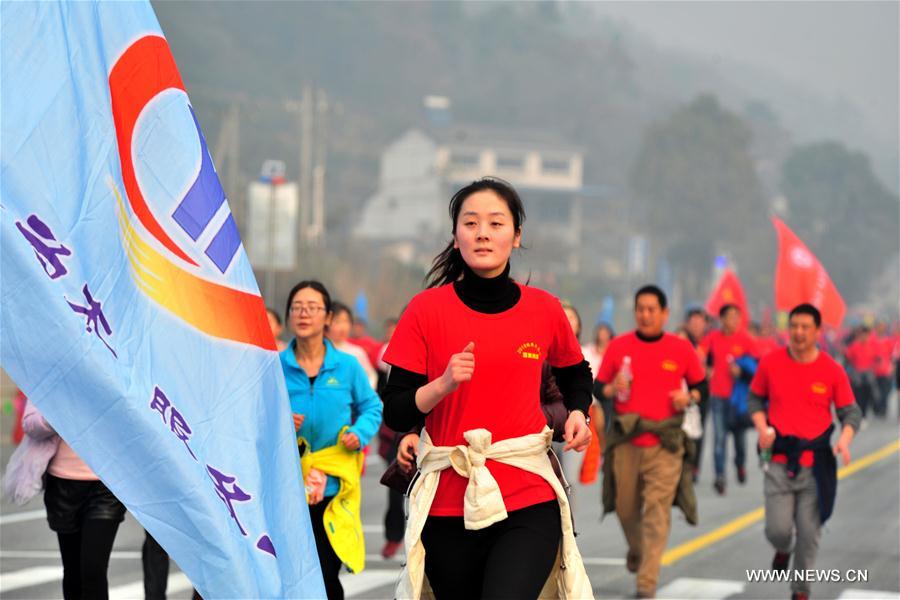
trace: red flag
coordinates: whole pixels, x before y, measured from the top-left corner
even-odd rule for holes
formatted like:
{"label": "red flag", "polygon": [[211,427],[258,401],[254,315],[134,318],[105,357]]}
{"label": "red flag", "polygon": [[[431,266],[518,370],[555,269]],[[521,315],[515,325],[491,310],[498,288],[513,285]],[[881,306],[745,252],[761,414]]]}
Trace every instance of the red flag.
{"label": "red flag", "polygon": [[744,291],[739,279],[736,275],[730,268],[726,268],[723,272],[716,287],[707,300],[705,308],[708,313],[713,316],[717,316],[722,306],[729,304],[734,304],[740,309],[742,314],[741,329],[747,328],[750,318],[750,314],[748,308]]}
{"label": "red flag", "polygon": [[847,307],[824,267],[801,240],[778,217],[773,217],[772,222],[778,234],[779,244],[779,253],[775,275],[775,303],[777,309],[787,311],[802,303],[809,303],[817,307],[821,312],[824,323],[837,327],[841,326]]}

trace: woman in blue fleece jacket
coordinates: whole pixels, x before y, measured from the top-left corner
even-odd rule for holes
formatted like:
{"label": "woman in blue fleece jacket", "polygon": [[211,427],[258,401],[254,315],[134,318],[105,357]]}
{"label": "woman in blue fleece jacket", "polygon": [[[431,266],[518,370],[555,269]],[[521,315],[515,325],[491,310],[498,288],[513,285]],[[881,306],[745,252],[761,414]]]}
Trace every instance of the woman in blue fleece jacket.
{"label": "woman in blue fleece jacket", "polygon": [[[319,281],[301,281],[290,291],[286,311],[286,323],[295,337],[280,355],[298,438],[302,437],[310,446],[309,451],[314,452],[339,443],[351,450],[361,450],[378,430],[382,416],[382,404],[357,359],[334,348],[323,336],[333,316],[331,296]],[[310,514],[328,599],[343,598],[343,589],[338,579],[341,563],[328,540],[324,527],[323,517],[325,508],[339,490],[339,480],[312,469],[305,483],[309,494]],[[348,426],[348,430],[341,435],[341,430]]]}

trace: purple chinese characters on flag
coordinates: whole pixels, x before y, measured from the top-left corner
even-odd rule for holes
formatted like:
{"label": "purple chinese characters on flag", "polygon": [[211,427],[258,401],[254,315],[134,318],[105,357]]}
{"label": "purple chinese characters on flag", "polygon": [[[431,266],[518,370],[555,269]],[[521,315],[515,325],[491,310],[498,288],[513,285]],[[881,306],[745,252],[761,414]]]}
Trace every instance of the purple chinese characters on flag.
{"label": "purple chinese characters on flag", "polygon": [[0,352],[2,366],[63,438],[172,557],[204,598],[325,598],[325,593],[300,475],[299,459],[284,379],[258,287],[192,105],[170,49],[149,2],[148,1],[0,2],[3,42],[0,46],[0,157]]}

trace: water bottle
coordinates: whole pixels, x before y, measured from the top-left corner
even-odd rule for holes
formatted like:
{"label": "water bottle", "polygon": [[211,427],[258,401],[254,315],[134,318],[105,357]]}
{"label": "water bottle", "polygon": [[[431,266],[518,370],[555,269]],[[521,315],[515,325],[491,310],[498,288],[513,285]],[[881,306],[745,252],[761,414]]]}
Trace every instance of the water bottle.
{"label": "water bottle", "polygon": [[[768,471],[770,463],[772,459],[772,447],[764,449],[760,449],[759,458],[761,467],[763,471]],[[767,433],[771,435],[775,433],[774,427],[769,426],[767,429]]]}
{"label": "water bottle", "polygon": [[[630,384],[633,379],[633,375],[631,369],[631,356],[624,356],[623,358],[622,365],[619,371],[619,374],[623,375]],[[629,386],[629,388],[623,391],[617,389],[616,396],[616,400],[619,402],[626,402],[629,400],[631,391]]]}

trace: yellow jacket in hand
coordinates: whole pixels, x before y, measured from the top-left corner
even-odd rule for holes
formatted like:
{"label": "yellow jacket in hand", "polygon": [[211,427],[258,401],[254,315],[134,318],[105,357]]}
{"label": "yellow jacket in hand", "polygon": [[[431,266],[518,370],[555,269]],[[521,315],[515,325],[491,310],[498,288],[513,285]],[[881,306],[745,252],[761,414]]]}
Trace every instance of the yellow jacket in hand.
{"label": "yellow jacket in hand", "polygon": [[309,445],[301,437],[298,441],[302,450],[301,466],[305,482],[310,470],[314,468],[340,480],[340,489],[328,504],[323,517],[326,533],[334,551],[343,563],[354,573],[360,572],[365,566],[365,547],[360,513],[361,507],[361,473],[364,457],[362,451],[350,451],[339,441],[347,427],[340,431],[336,444],[314,452],[308,452]]}

